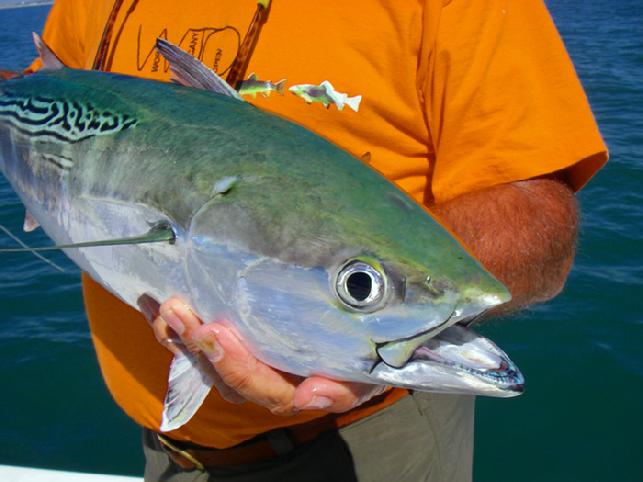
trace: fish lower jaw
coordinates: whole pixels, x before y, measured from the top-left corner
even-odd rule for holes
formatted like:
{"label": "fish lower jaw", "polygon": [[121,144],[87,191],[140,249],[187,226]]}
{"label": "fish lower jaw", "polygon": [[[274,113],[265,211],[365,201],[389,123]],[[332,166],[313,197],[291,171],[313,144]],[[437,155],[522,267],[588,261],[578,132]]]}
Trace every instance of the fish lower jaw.
{"label": "fish lower jaw", "polygon": [[[515,393],[514,395],[518,395],[524,391],[524,377],[514,364],[510,360],[502,359],[499,366],[494,368],[482,367],[473,367],[447,359],[432,351],[428,348],[423,346],[418,348],[415,352],[409,363],[415,362],[420,363],[432,362],[444,366],[461,373],[466,373],[474,376]],[[506,396],[513,396],[509,394]]]}
{"label": "fish lower jaw", "polygon": [[514,397],[524,392],[524,378],[520,371],[507,355],[492,342],[469,329],[460,325],[452,325],[426,341],[413,350],[403,363],[399,363],[394,357],[379,357],[370,373],[371,378],[389,384],[422,391],[482,395],[498,397]]}

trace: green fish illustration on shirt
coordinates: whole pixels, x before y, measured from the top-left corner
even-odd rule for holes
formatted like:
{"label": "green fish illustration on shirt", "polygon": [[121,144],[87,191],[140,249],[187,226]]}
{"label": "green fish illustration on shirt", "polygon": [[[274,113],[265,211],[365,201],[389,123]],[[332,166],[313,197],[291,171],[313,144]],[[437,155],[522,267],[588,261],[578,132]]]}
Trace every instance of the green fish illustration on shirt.
{"label": "green fish illustration on shirt", "polygon": [[319,85],[309,84],[300,84],[292,86],[288,89],[293,93],[308,103],[316,102],[321,103],[328,109],[331,104],[335,104],[340,111],[343,110],[344,105],[348,105],[353,111],[358,112],[362,96],[360,95],[349,97],[347,94],[336,91],[330,82],[326,80]]}
{"label": "green fish illustration on shirt", "polygon": [[281,95],[283,95],[286,79],[283,79],[275,83],[268,81],[260,80],[254,72],[246,80],[242,82],[238,91],[242,95],[252,95],[255,99],[257,94],[261,94],[265,97],[269,96],[271,91],[275,91]]}

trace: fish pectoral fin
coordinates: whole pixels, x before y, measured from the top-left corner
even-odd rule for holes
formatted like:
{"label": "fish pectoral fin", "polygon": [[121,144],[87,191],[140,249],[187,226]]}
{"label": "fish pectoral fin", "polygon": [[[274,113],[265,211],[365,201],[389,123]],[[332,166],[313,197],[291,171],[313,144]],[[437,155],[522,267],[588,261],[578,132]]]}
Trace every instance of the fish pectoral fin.
{"label": "fish pectoral fin", "polygon": [[25,211],[25,215],[23,225],[23,231],[26,232],[31,232],[40,227],[40,224],[33,216],[29,211]]}
{"label": "fish pectoral fin", "polygon": [[211,91],[234,98],[242,102],[245,102],[237,91],[228,84],[211,69],[206,66],[200,61],[177,46],[161,38],[157,38],[156,47],[159,52],[170,63],[170,69],[174,75],[177,82],[182,85],[199,89]]}
{"label": "fish pectoral fin", "polygon": [[194,355],[186,350],[183,354],[175,356],[170,367],[168,389],[164,403],[160,431],[165,432],[177,429],[189,421],[200,407],[214,384],[214,375],[212,366],[200,355]]}

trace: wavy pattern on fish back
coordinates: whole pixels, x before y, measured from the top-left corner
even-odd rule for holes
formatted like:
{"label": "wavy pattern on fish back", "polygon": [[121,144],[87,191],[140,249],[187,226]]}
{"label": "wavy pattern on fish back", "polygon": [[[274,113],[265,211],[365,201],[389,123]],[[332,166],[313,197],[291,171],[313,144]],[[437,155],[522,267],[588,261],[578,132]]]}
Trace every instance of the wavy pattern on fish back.
{"label": "wavy pattern on fish back", "polygon": [[23,134],[36,137],[44,137],[51,140],[70,143],[75,143],[99,135],[110,135],[137,125],[138,120],[127,114],[100,110],[90,103],[83,103],[76,101],[70,101],[39,96],[25,96],[6,91],[0,97],[0,119],[4,119],[14,128]]}

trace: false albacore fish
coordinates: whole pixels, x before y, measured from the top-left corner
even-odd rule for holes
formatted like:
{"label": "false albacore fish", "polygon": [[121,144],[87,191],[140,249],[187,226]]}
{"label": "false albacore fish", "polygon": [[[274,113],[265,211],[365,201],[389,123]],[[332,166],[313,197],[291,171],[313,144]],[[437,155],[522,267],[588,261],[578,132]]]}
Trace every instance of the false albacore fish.
{"label": "false albacore fish", "polygon": [[261,94],[265,97],[268,97],[272,91],[274,91],[281,95],[283,95],[286,79],[283,79],[278,82],[274,83],[267,81],[260,80],[255,73],[251,73],[248,78],[241,83],[238,90],[241,95],[252,95],[253,99],[257,94]]}
{"label": "false albacore fish", "polygon": [[[264,112],[238,99],[238,95],[211,71],[178,48],[159,39],[158,47],[182,84],[200,85],[201,89],[105,73],[60,68],[0,82],[0,167],[31,215],[78,266],[134,308],[143,295],[162,301],[175,293],[183,297],[204,320],[225,320],[236,327],[252,352],[266,364],[302,376],[318,374],[342,380],[400,386],[420,390],[508,397],[522,392],[523,376],[501,350],[463,325],[511,296],[427,211],[355,157],[300,126]],[[187,353],[172,362],[161,430],[176,429],[192,417],[212,386],[211,367],[202,358]],[[45,67],[59,67],[56,60]]]}
{"label": "false albacore fish", "polygon": [[358,112],[362,97],[361,95],[350,97],[347,94],[336,91],[330,82],[326,80],[319,85],[307,84],[300,84],[289,87],[291,92],[309,103],[317,102],[322,103],[327,109],[331,104],[335,104],[340,111],[343,110],[344,105],[348,105],[353,111]]}

